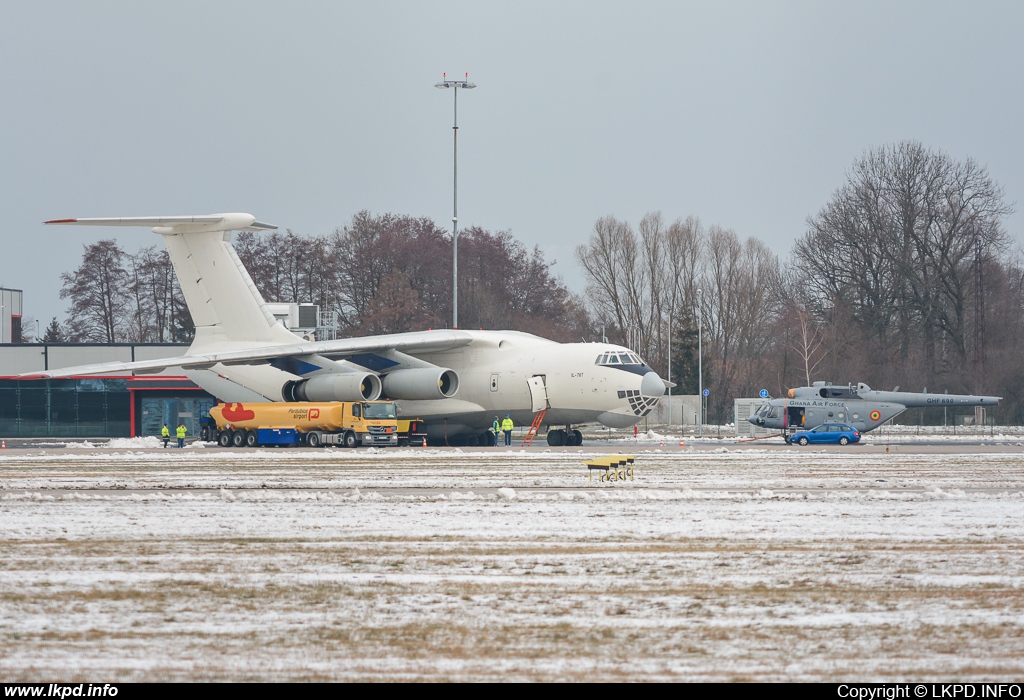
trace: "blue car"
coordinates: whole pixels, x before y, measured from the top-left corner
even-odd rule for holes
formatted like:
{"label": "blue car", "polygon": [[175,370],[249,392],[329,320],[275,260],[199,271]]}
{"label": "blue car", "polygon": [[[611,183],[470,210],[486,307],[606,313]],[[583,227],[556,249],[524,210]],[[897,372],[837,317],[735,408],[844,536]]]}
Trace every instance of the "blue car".
{"label": "blue car", "polygon": [[859,442],[860,436],[859,431],[850,425],[842,424],[824,424],[807,431],[797,432],[790,436],[789,441],[804,446],[810,444],[835,444],[844,445]]}

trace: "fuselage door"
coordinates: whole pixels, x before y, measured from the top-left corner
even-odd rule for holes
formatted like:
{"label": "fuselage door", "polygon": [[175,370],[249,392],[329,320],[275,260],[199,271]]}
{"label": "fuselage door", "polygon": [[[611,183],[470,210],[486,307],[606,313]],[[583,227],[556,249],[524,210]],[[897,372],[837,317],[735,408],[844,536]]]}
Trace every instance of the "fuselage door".
{"label": "fuselage door", "polygon": [[532,411],[535,413],[548,408],[548,399],[545,379],[545,375],[536,375],[528,378],[528,383],[531,395]]}

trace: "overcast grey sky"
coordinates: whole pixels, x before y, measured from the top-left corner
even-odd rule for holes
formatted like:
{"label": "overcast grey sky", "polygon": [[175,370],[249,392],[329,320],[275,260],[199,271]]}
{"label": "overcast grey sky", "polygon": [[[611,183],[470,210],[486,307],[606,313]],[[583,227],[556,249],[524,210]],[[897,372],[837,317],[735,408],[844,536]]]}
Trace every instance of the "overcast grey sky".
{"label": "overcast grey sky", "polygon": [[[160,241],[146,230],[43,227],[46,218],[197,214],[240,210],[300,234],[325,234],[363,210],[425,216],[450,227],[452,188],[452,93],[432,87],[443,76],[469,75],[479,88],[459,95],[459,225],[509,231],[530,246],[538,243],[572,289],[584,291],[572,249],[587,238],[596,219],[609,213],[636,223],[645,212],[660,210],[667,220],[694,215],[764,241],[784,257],[858,157],[872,147],[912,138],[959,159],[974,157],[1005,189],[1008,202],[1024,202],[1024,40],[1024,4],[1016,2],[514,2],[192,2],[8,2],[0,3],[0,74],[2,78],[0,197],[4,219],[0,286],[25,289],[25,313],[42,321],[65,316],[58,275],[79,265],[83,245],[114,236],[129,250]],[[1019,210],[1006,223],[1019,241],[1024,215]]]}

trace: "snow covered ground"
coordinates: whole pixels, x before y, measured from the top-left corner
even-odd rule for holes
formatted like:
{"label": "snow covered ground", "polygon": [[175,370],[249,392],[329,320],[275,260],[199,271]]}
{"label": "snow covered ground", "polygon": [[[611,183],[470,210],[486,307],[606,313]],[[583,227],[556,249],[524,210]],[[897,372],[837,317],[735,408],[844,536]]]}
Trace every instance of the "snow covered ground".
{"label": "snow covered ground", "polygon": [[81,449],[6,450],[0,456],[0,673],[7,680],[808,680],[1020,680],[1024,670],[1024,448],[1007,442],[997,451],[951,445],[938,451],[774,448],[637,449],[636,481],[591,483],[580,460],[609,448],[453,450],[291,450],[157,449],[138,441]]}

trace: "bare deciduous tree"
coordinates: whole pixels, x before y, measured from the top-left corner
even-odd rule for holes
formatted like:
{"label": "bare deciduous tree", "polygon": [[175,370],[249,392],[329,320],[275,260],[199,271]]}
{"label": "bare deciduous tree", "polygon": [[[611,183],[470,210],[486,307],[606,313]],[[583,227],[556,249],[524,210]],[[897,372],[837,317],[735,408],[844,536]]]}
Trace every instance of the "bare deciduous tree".
{"label": "bare deciduous tree", "polygon": [[[669,332],[678,333],[679,324],[699,314],[703,322],[708,377],[712,377],[713,404],[719,415],[731,405],[732,391],[745,391],[756,383],[770,352],[770,332],[775,317],[780,275],[777,258],[764,245],[754,239],[741,243],[735,233],[713,225],[707,232],[694,217],[665,226],[660,213],[645,215],[635,233],[629,224],[608,216],[598,220],[589,241],[575,251],[588,279],[588,299],[598,319],[612,327],[609,335],[619,342],[633,345],[662,376],[667,376]],[[673,380],[689,383],[689,378],[673,376]],[[676,367],[684,364],[677,356]]]}
{"label": "bare deciduous tree", "polygon": [[809,231],[795,246],[794,259],[812,306],[820,313],[844,307],[852,316],[845,320],[858,326],[875,354],[898,364],[911,357],[927,376],[937,377],[960,372],[968,363],[974,298],[985,291],[976,288],[975,257],[995,255],[1006,248],[1007,238],[1000,221],[1012,210],[1003,201],[1003,192],[983,167],[970,159],[959,163],[916,142],[905,142],[871,151],[853,165],[846,181],[820,213],[808,221]]}
{"label": "bare deciduous tree", "polygon": [[125,265],[127,255],[113,239],[107,239],[85,246],[82,263],[76,271],[61,274],[62,288],[60,293],[61,299],[70,299],[68,335],[71,342],[116,342],[123,339],[126,323],[125,311],[128,301],[126,292],[129,278]]}

